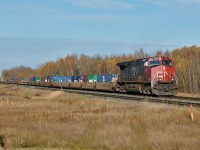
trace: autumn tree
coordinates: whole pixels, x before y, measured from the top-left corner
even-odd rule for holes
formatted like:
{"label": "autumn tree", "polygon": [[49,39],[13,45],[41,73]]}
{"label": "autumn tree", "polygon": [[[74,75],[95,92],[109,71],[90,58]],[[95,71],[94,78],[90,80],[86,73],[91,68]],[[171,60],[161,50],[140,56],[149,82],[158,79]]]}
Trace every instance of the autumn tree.
{"label": "autumn tree", "polygon": [[[137,59],[144,58],[149,56],[143,49],[139,49],[133,53],[129,54],[106,56],[97,55],[91,56],[83,54],[80,55],[76,54],[69,54],[63,58],[59,58],[55,61],[47,62],[41,65],[36,69],[32,69],[29,67],[21,66],[3,70],[2,75],[4,79],[14,78],[21,77],[44,76],[53,76],[57,73],[62,76],[78,75],[99,74],[120,74],[120,69],[115,65],[119,62],[130,61]],[[196,94],[200,92],[200,47],[196,46],[192,46],[186,47],[176,49],[172,51],[167,50],[163,51],[160,50],[156,52],[157,56],[173,57],[173,64],[176,69],[177,73],[178,83],[180,91],[190,93],[194,93]]]}
{"label": "autumn tree", "polygon": [[176,49],[172,52],[173,62],[174,65],[177,71],[177,74],[180,90],[184,92],[198,94],[200,91],[200,47],[194,46],[190,46],[192,47],[185,47],[177,49]]}

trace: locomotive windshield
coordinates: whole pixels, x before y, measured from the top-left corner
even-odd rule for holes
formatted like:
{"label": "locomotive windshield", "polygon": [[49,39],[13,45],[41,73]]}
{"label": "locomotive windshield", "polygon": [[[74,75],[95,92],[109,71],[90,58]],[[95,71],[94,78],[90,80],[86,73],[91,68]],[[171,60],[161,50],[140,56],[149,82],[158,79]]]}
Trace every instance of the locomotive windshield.
{"label": "locomotive windshield", "polygon": [[153,60],[155,61],[150,61],[150,66],[152,67],[153,66],[157,66],[161,65],[161,62],[158,60]]}
{"label": "locomotive windshield", "polygon": [[163,60],[162,63],[163,65],[172,66],[172,64],[170,60]]}

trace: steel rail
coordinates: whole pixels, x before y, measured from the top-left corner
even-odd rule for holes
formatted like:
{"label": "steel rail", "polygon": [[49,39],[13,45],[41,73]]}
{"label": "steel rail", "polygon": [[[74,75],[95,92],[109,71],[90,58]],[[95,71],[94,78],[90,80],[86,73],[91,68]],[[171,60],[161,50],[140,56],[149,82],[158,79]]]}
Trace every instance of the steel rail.
{"label": "steel rail", "polygon": [[[185,106],[189,106],[191,105],[200,107],[200,98],[194,98],[194,99],[190,97],[188,99],[185,97],[165,97],[149,96],[139,95],[127,94],[115,93],[107,92],[97,91],[89,90],[71,89],[65,89],[50,87],[52,88],[44,87],[32,86],[30,87],[37,88],[47,90],[54,90],[59,91],[61,90],[68,93],[75,93],[79,94],[88,95],[96,96],[110,98],[121,99],[137,101],[146,101],[160,103],[173,104]],[[26,85],[22,85],[23,87]],[[25,87],[29,87],[31,86],[27,86]]]}
{"label": "steel rail", "polygon": [[[72,89],[68,89],[64,88],[64,89],[52,87],[30,86],[32,85],[20,85],[18,86],[30,88],[34,88],[46,90],[50,90],[59,91],[61,90],[68,93],[75,93],[79,94],[96,96],[110,98],[121,99],[139,101],[146,101],[159,103],[174,104],[179,105],[190,106],[191,105],[200,107],[200,98],[186,97],[177,97],[179,96],[172,97],[168,97],[150,96],[139,95],[127,94],[115,93],[98,91],[88,90]],[[0,84],[7,84],[5,83],[1,83],[0,81]]]}

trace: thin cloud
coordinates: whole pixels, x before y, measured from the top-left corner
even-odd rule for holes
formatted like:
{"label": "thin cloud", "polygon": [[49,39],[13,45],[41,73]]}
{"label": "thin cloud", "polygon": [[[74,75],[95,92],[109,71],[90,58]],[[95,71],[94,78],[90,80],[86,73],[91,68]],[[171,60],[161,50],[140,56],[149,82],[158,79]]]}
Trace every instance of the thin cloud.
{"label": "thin cloud", "polygon": [[193,5],[200,4],[200,0],[167,0],[169,1],[163,0],[142,0],[142,3],[146,4],[150,4],[151,5],[164,7],[165,6],[180,5]]}
{"label": "thin cloud", "polygon": [[15,11],[27,11],[42,12],[52,12],[56,10],[50,7],[45,5],[28,4],[5,4],[6,5],[1,5],[0,8],[0,10],[7,10],[12,11],[10,10]]}
{"label": "thin cloud", "polygon": [[192,4],[190,5],[196,4],[200,4],[200,1],[198,0],[178,0],[179,3],[184,4]]}
{"label": "thin cloud", "polygon": [[137,21],[136,17],[135,19],[125,16],[113,15],[101,14],[103,15],[91,14],[67,14],[63,15],[50,15],[46,17],[51,18],[58,20],[56,19],[61,20],[65,20],[80,21],[97,22],[123,22],[121,21],[125,22],[134,23],[132,22],[137,22]]}
{"label": "thin cloud", "polygon": [[143,3],[157,6],[165,6],[166,5],[166,1],[162,0],[142,0]]}
{"label": "thin cloud", "polygon": [[71,4],[81,7],[89,8],[106,9],[110,8],[119,9],[129,9],[133,7],[133,3],[123,2],[119,0],[61,0],[70,4]]}

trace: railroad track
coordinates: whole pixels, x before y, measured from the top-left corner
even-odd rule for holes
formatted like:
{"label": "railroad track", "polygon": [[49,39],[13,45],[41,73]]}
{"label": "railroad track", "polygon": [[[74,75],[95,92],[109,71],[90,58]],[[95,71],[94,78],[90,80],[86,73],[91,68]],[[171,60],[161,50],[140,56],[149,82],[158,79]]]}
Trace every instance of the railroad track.
{"label": "railroad track", "polygon": [[158,97],[152,96],[136,95],[128,94],[114,93],[106,92],[90,91],[87,90],[87,91],[76,89],[64,89],[52,87],[44,87],[25,85],[20,85],[21,87],[34,88],[46,90],[53,90],[57,91],[61,90],[65,92],[71,93],[75,93],[79,94],[96,96],[108,98],[123,99],[127,100],[140,101],[144,101],[160,103],[173,104],[186,106],[190,106],[191,105],[200,107],[200,98],[186,97],[177,97],[179,96],[171,97]]}
{"label": "railroad track", "polygon": [[[186,97],[164,97],[146,96],[140,95],[126,94],[116,93],[104,92],[92,91],[88,91],[76,89],[66,89],[42,87],[35,86],[31,86],[32,87],[35,88],[37,88],[47,90],[47,89],[54,90],[58,91],[61,90],[65,92],[71,93],[75,93],[79,94],[88,95],[97,96],[107,98],[123,99],[127,100],[140,101],[144,101],[160,103],[173,104],[185,106],[189,106],[191,105],[200,107],[200,98]],[[26,85],[22,85],[23,87]],[[30,86],[28,86],[25,87],[31,87]]]}

